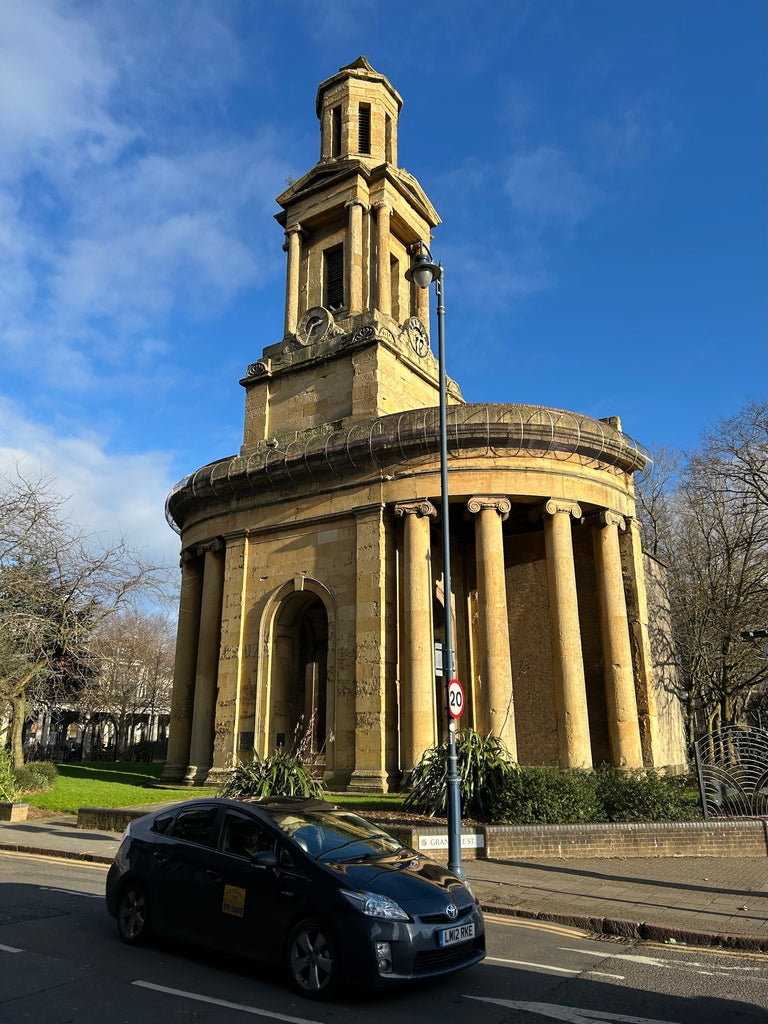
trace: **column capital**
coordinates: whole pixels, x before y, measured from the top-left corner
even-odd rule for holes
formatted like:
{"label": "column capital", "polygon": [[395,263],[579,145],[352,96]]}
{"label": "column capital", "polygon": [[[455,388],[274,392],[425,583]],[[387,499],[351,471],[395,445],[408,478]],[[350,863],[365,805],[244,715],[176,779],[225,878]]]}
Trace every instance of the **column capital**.
{"label": "column capital", "polygon": [[181,550],[179,564],[181,568],[187,567],[196,562],[200,556],[197,547],[185,548]]}
{"label": "column capital", "polygon": [[217,537],[199,544],[194,548],[195,552],[198,556],[202,556],[210,552],[211,553],[217,554],[225,550],[225,544],[222,538]]}
{"label": "column capital", "polygon": [[615,526],[624,531],[627,527],[627,522],[623,516],[616,512],[609,509],[604,509],[591,514],[584,519],[585,525],[596,528],[603,528],[611,526]]}
{"label": "column capital", "polygon": [[363,212],[367,212],[370,208],[370,206],[362,201],[359,197],[355,197],[345,202],[345,208],[348,209],[357,206],[361,207]]}
{"label": "column capital", "polygon": [[372,204],[371,208],[378,213],[384,212],[389,215],[392,211],[392,208],[389,204],[382,200],[380,200]]}
{"label": "column capital", "polygon": [[433,518],[438,514],[433,504],[428,499],[416,499],[416,500],[400,502],[395,505],[394,511],[396,516],[403,517],[407,515],[415,515],[419,518],[429,517]]}
{"label": "column capital", "polygon": [[511,502],[506,496],[487,496],[483,495],[470,498],[467,504],[468,511],[474,515],[484,510],[491,509],[496,511],[500,516],[503,522],[507,519],[511,510]]}
{"label": "column capital", "polygon": [[296,234],[302,235],[303,229],[300,223],[297,223],[291,226],[286,228],[284,232],[286,239],[290,236]]}
{"label": "column capital", "polygon": [[576,502],[571,500],[559,498],[551,498],[541,504],[536,506],[530,510],[529,516],[532,521],[536,521],[545,515],[554,516],[559,513],[567,514],[576,519],[580,519],[582,515],[582,511],[580,505]]}

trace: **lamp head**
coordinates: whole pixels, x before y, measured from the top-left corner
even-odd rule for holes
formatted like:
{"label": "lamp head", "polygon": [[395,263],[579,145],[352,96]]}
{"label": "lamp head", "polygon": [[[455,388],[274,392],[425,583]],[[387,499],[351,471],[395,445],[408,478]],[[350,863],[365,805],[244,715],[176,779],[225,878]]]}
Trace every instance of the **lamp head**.
{"label": "lamp head", "polygon": [[426,289],[432,283],[440,278],[442,273],[442,268],[433,263],[428,249],[421,243],[419,251],[414,257],[413,265],[405,273],[405,279],[413,282],[415,286],[421,289]]}

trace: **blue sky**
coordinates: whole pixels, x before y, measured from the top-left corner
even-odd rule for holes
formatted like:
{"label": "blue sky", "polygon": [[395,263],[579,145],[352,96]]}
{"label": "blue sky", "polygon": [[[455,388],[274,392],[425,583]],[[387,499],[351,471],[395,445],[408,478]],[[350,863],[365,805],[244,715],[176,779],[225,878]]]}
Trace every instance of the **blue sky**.
{"label": "blue sky", "polygon": [[0,0],[0,466],[51,473],[75,517],[96,531],[121,533],[173,563],[179,544],[164,522],[163,502],[174,481],[209,461],[236,452],[242,440],[244,369],[282,336],[285,260],[274,197],[319,159],[316,85],[362,53],[405,99],[399,131],[399,162],[417,177],[441,215],[432,253],[445,264],[447,364],[468,401],[526,402],[622,419],[624,430],[647,446],[693,447],[707,426],[765,393],[766,8],[762,0],[504,0],[495,6],[454,0],[433,4],[363,0],[104,0]]}

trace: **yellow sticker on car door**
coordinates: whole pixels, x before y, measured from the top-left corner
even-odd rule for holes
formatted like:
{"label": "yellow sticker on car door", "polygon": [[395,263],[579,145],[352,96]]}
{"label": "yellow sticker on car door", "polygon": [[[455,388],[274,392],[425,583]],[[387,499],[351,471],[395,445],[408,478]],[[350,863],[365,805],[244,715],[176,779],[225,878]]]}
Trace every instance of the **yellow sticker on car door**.
{"label": "yellow sticker on car door", "polygon": [[230,885],[226,885],[224,889],[222,908],[223,913],[243,918],[244,912],[246,889]]}

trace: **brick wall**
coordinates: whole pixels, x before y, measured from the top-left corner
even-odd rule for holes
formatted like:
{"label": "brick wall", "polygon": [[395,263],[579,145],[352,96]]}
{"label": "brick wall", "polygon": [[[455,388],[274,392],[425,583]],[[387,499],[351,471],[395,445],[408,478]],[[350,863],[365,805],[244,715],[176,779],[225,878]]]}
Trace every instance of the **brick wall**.
{"label": "brick wall", "polygon": [[[534,826],[488,826],[484,828],[464,828],[462,834],[478,836],[478,848],[463,848],[462,856],[467,859],[512,860],[530,858],[657,857],[677,856],[736,857],[759,857],[768,855],[768,819],[708,822]],[[439,857],[439,837],[448,836],[444,828],[409,829],[388,827],[389,831],[403,842]]]}

